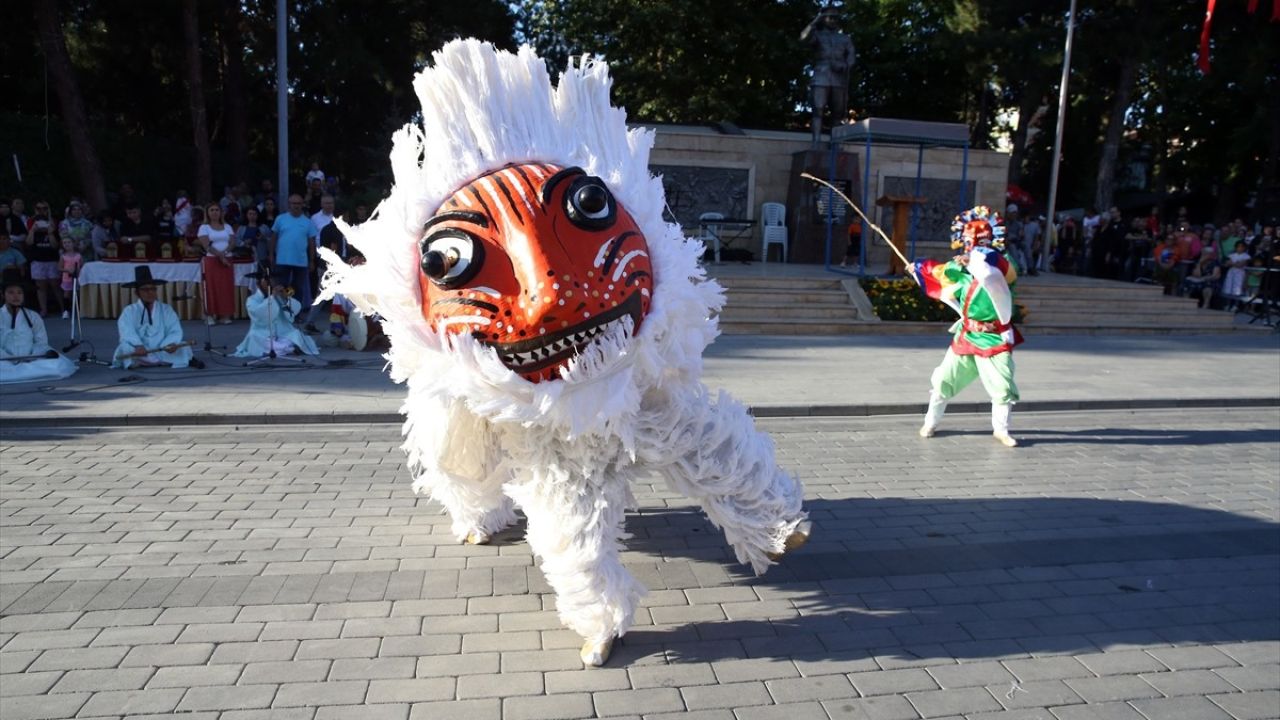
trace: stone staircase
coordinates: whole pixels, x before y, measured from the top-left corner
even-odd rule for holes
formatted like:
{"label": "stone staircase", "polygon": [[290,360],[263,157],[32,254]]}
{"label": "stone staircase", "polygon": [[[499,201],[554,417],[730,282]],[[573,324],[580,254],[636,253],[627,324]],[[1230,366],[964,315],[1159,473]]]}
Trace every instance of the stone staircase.
{"label": "stone staircase", "polygon": [[[1231,313],[1198,309],[1194,299],[1164,296],[1159,287],[1065,276],[1045,275],[1019,280],[1016,300],[1025,308],[1026,320],[1022,325],[1029,334],[1210,334],[1254,330],[1252,326],[1236,325]],[[726,304],[719,318],[723,334],[822,335],[871,334],[926,334],[943,332],[950,323],[880,322],[859,312],[857,301],[866,302],[857,288],[851,293],[847,286],[857,280],[815,273],[811,276],[749,276],[723,275],[715,277],[726,290]]]}

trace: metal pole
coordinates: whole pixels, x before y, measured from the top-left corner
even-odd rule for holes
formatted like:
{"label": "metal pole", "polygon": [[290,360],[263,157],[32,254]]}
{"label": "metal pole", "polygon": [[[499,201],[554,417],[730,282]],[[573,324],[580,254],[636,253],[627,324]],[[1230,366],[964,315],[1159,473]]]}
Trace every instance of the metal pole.
{"label": "metal pole", "polygon": [[[909,235],[909,255],[912,259],[916,257],[916,239],[918,220],[919,220],[920,208],[914,201],[911,207],[911,219]],[[921,194],[922,176],[922,168],[924,149],[924,144],[918,145],[917,172],[913,194],[914,198],[919,198]]]}
{"label": "metal pole", "polygon": [[287,30],[288,21],[287,10],[287,0],[277,0],[276,5],[277,101],[277,153],[277,209],[282,213],[287,207],[287,198],[289,194],[288,175],[289,142],[288,125],[288,91]]}
{"label": "metal pole", "polygon": [[[870,180],[870,173],[872,146],[871,126],[868,121],[863,159],[864,163],[863,172],[862,195],[861,199],[863,208],[867,206]],[[861,222],[859,257],[859,276],[865,276],[866,269],[867,238],[869,227],[865,217]]]}
{"label": "metal pole", "polygon": [[[824,264],[827,271],[831,269],[835,198],[828,190],[828,196],[826,220]],[[836,141],[834,135],[834,127],[832,130],[829,144],[828,167],[828,180],[834,183],[836,172]]]}
{"label": "metal pole", "polygon": [[1055,221],[1058,183],[1068,90],[1068,84],[1072,54],[1077,0],[1071,0],[1068,21],[1058,107],[1058,113],[1053,151],[1046,221],[1044,232],[1045,240],[1041,255],[1041,267],[1047,269],[1047,258],[1057,247],[1057,227]]}

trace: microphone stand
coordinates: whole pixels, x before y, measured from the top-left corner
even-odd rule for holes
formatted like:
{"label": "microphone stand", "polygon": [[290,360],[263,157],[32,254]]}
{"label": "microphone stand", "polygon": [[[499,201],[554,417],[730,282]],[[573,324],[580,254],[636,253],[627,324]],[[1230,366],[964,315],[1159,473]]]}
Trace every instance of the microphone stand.
{"label": "microphone stand", "polygon": [[[68,344],[60,349],[65,355],[85,342],[82,324],[82,317],[79,300],[79,282],[78,271],[73,279],[71,310],[71,334]],[[93,343],[89,343],[90,351],[80,353],[77,362],[81,364],[95,364],[109,367],[111,363],[97,359]]]}
{"label": "microphone stand", "polygon": [[[268,354],[245,363],[245,367],[271,366],[271,363],[280,361],[307,365],[306,359],[280,355],[275,351],[278,338],[276,326],[276,317],[288,306],[287,302],[283,303],[272,293],[265,294],[265,300],[270,310],[268,314],[269,337],[268,346]],[[250,318],[251,324],[252,331],[252,318]]]}

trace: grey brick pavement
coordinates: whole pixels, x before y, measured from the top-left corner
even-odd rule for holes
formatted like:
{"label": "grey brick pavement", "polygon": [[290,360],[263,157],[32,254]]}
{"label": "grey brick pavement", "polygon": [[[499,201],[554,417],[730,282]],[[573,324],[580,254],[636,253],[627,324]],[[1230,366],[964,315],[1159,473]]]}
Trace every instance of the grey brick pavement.
{"label": "grey brick pavement", "polygon": [[365,718],[682,718],[723,720],[833,718],[1280,718],[1280,413],[1274,409],[1020,414],[1016,423],[1026,445],[1012,453],[990,442],[978,417],[957,417],[931,442],[914,437],[916,418],[767,420],[783,462],[805,479],[815,530],[813,543],[758,580],[735,564],[718,535],[687,502],[654,485],[640,485],[624,561],[652,590],[609,668],[584,671],[518,528],[482,549],[455,545],[437,508],[409,492],[395,426],[6,431],[0,441],[0,718],[172,717],[193,720]]}

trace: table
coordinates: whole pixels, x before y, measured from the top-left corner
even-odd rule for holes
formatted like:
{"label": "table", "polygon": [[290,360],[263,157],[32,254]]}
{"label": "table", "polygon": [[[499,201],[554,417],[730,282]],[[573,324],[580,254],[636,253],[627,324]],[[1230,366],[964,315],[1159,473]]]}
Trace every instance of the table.
{"label": "table", "polygon": [[722,247],[729,247],[736,241],[753,237],[753,230],[756,220],[740,218],[713,219],[698,222],[702,238],[710,238],[713,246],[712,251],[715,264],[721,263],[721,253]]}
{"label": "table", "polygon": [[[78,296],[81,318],[117,319],[124,308],[135,300],[133,289],[121,287],[125,283],[132,283],[135,278],[134,268],[144,264],[150,267],[153,278],[168,281],[158,288],[158,299],[170,305],[182,320],[203,319],[202,281],[200,262],[151,263],[94,261],[86,263],[80,272]],[[254,262],[233,263],[238,300],[235,318],[247,317],[242,308],[254,281],[245,276],[255,270]]]}

